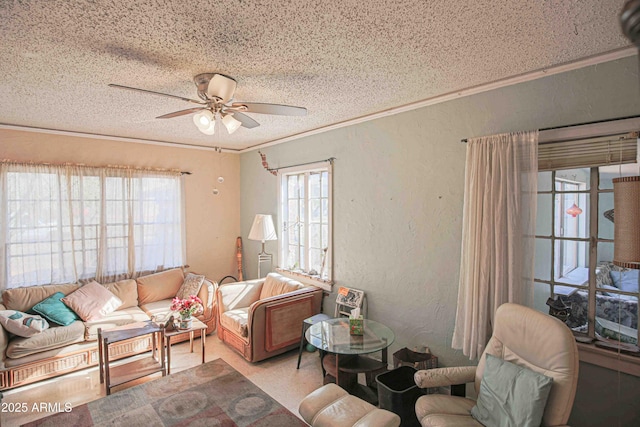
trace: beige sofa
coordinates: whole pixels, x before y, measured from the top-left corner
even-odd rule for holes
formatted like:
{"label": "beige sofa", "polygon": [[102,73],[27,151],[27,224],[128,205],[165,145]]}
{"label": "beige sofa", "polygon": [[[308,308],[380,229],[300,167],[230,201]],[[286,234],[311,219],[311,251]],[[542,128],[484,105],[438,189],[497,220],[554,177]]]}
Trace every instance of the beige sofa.
{"label": "beige sofa", "polygon": [[248,361],[256,362],[299,347],[303,320],[320,312],[323,293],[320,288],[309,286],[275,273],[270,273],[266,278],[226,284],[219,286],[217,293],[218,338],[236,350]]}
{"label": "beige sofa", "polygon": [[[98,365],[97,328],[106,329],[138,321],[149,320],[152,315],[169,312],[171,301],[183,283],[184,275],[183,269],[172,269],[163,272],[141,277],[135,280],[125,280],[103,285],[124,302],[117,310],[96,321],[86,322],[79,320],[68,326],[58,326],[50,322],[49,328],[29,338],[14,336],[0,326],[0,390],[12,388],[92,366]],[[39,302],[57,292],[61,292],[67,295],[79,288],[78,284],[38,286],[10,289],[3,292],[0,310],[14,310],[25,312]],[[214,302],[216,283],[205,279],[198,295],[206,307],[203,314],[196,316],[207,325],[207,335],[215,329],[215,306]],[[150,350],[150,337],[146,336],[121,342],[111,347],[110,354],[114,360]],[[172,342],[188,339],[188,333],[174,338]]]}

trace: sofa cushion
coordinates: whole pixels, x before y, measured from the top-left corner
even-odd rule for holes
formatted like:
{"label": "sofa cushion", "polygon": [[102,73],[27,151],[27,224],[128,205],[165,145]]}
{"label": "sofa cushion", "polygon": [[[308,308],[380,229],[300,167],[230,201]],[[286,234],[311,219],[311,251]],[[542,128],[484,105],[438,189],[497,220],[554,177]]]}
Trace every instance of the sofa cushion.
{"label": "sofa cushion", "polygon": [[95,321],[114,311],[124,303],[106,288],[97,282],[92,281],[63,298],[62,302],[70,308],[84,321]]}
{"label": "sofa cushion", "polygon": [[3,303],[6,309],[27,312],[35,305],[57,292],[62,292],[62,294],[66,295],[76,290],[79,286],[75,283],[73,284],[36,286],[15,288],[6,290],[2,293]]}
{"label": "sofa cushion", "polygon": [[80,319],[75,312],[65,305],[61,300],[65,295],[61,292],[57,292],[32,307],[31,311],[41,315],[49,321],[62,326],[67,326]]}
{"label": "sofa cushion", "polygon": [[29,337],[41,332],[49,327],[49,325],[45,319],[38,315],[32,315],[13,310],[0,310],[0,323],[10,333],[23,337]]}
{"label": "sofa cushion", "polygon": [[204,275],[197,275],[192,273],[188,273],[185,277],[183,282],[175,296],[181,299],[186,299],[190,296],[193,295],[197,296],[204,281],[205,277]]}
{"label": "sofa cushion", "polygon": [[139,305],[174,297],[183,283],[184,277],[182,269],[177,268],[146,276],[141,277],[137,279],[138,301]]}
{"label": "sofa cushion", "polygon": [[170,306],[173,299],[166,299],[162,300],[156,301],[139,306],[149,317],[171,313]]}
{"label": "sofa cushion", "polygon": [[138,307],[131,307],[124,309],[115,311],[106,315],[98,320],[87,322],[84,323],[84,338],[88,341],[97,340],[98,333],[98,329],[101,328],[104,330],[111,329],[115,327],[137,322],[149,320],[150,318],[143,310]]}
{"label": "sofa cushion", "polygon": [[226,311],[220,316],[220,320],[222,324],[225,328],[232,331],[238,335],[244,337],[248,337],[248,314],[249,308],[245,307],[232,310]]}
{"label": "sofa cushion", "polygon": [[259,299],[263,299],[279,295],[297,290],[302,288],[305,286],[300,282],[276,273],[269,273],[266,278],[262,287]]}
{"label": "sofa cushion", "polygon": [[104,284],[102,285],[111,292],[124,303],[117,309],[120,310],[131,307],[138,307],[138,301],[137,284],[135,280],[131,279],[126,279],[120,281]]}
{"label": "sofa cushion", "polygon": [[29,338],[17,337],[13,338],[9,343],[6,352],[7,357],[15,359],[37,353],[66,346],[69,344],[84,341],[84,324],[81,322],[74,322],[67,326],[53,326]]}

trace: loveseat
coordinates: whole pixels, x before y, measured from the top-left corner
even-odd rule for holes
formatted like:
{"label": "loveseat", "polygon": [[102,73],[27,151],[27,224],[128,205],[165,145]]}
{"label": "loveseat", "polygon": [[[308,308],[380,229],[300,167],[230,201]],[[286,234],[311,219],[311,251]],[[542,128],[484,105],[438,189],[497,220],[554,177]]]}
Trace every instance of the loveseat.
{"label": "loveseat", "polygon": [[[149,319],[153,316],[169,313],[171,302],[181,288],[186,277],[182,269],[178,268],[133,279],[129,279],[102,285],[123,303],[114,311],[91,321],[76,320],[67,326],[60,326],[50,321],[48,328],[29,337],[16,336],[0,326],[0,390],[12,388],[92,366],[98,364],[97,332],[99,328],[105,329]],[[0,309],[9,314],[11,310],[27,313],[43,300],[51,300],[58,291],[67,298],[74,292],[89,285],[63,284],[37,286],[9,289],[3,292]],[[207,325],[207,335],[215,329],[215,306],[214,302],[216,283],[203,278],[197,295],[203,302],[204,312],[197,317]],[[111,347],[110,355],[113,360],[148,351],[151,347],[150,337],[146,336],[121,342]],[[188,339],[188,333],[174,338],[173,342]]]}
{"label": "loveseat", "polygon": [[217,337],[240,353],[248,362],[256,362],[299,347],[303,320],[320,312],[323,293],[320,288],[309,286],[276,273],[269,273],[266,278],[225,284],[218,287],[216,296],[218,323]]}

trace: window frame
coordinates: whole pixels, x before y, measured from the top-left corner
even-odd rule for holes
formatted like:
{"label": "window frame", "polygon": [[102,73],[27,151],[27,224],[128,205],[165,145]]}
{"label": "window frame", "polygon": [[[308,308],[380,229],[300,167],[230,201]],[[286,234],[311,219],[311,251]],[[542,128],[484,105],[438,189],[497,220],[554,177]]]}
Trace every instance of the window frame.
{"label": "window frame", "polygon": [[[333,169],[331,160],[284,168],[278,170],[278,232],[280,237],[278,241],[278,264],[277,271],[296,278],[304,282],[318,286],[326,290],[330,290],[333,283]],[[304,242],[300,244],[304,255],[308,260],[310,248],[309,232],[311,225],[310,217],[311,213],[309,208],[311,196],[309,189],[309,174],[317,172],[326,172],[328,181],[327,185],[328,191],[327,197],[328,223],[328,231],[327,235],[328,241],[325,262],[327,277],[312,276],[305,271],[287,268],[285,262],[289,244],[288,237],[288,194],[287,179],[293,175],[304,175],[305,179],[304,206],[305,219],[302,223],[305,228],[305,237]],[[307,261],[304,266],[309,266]],[[323,200],[322,193],[320,199]]]}
{"label": "window frame", "polygon": [[[569,193],[589,195],[589,201],[582,210],[589,213],[586,235],[585,237],[555,237],[556,205],[552,202],[553,210],[551,214],[551,236],[535,234],[535,238],[550,241],[550,279],[546,280],[534,276],[534,282],[548,285],[549,294],[551,298],[555,298],[559,295],[564,295],[567,288],[588,291],[587,322],[587,331],[584,333],[572,330],[577,339],[581,351],[580,358],[585,361],[609,368],[613,366],[611,358],[621,356],[609,350],[600,348],[595,346],[595,334],[596,300],[599,289],[596,284],[596,270],[598,263],[598,247],[600,243],[613,243],[614,239],[600,236],[598,220],[600,194],[613,194],[613,188],[600,188],[600,167],[612,165],[605,164],[598,166],[584,167],[590,171],[588,189],[573,191],[562,191],[556,190],[556,172],[575,169],[575,168],[551,170],[551,190],[538,190],[538,194],[550,194],[553,200],[556,195]],[[561,277],[556,278],[555,266],[556,254],[556,241],[566,241],[587,242],[587,263],[589,272],[588,281],[585,285],[563,283]],[[625,356],[623,371],[635,375],[640,375],[640,365],[636,356]],[[640,300],[640,290],[635,296]],[[640,343],[640,327],[637,336]],[[611,290],[614,295],[619,294]]]}

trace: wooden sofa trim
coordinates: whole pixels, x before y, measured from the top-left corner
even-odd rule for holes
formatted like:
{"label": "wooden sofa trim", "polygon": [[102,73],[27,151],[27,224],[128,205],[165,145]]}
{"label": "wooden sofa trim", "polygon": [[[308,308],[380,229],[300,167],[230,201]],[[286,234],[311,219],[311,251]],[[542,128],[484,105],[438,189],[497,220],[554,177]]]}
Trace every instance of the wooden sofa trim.
{"label": "wooden sofa trim", "polygon": [[266,338],[265,347],[268,352],[270,352],[299,343],[300,339],[300,335],[298,330],[294,330],[290,331],[292,336],[288,341],[282,342],[275,342],[274,330],[269,326],[281,319],[283,313],[292,312],[287,308],[295,308],[294,317],[296,317],[296,323],[301,325],[304,320],[312,315],[313,308],[312,303],[313,298],[311,295],[305,298],[277,304],[270,304],[265,307],[266,323]]}

